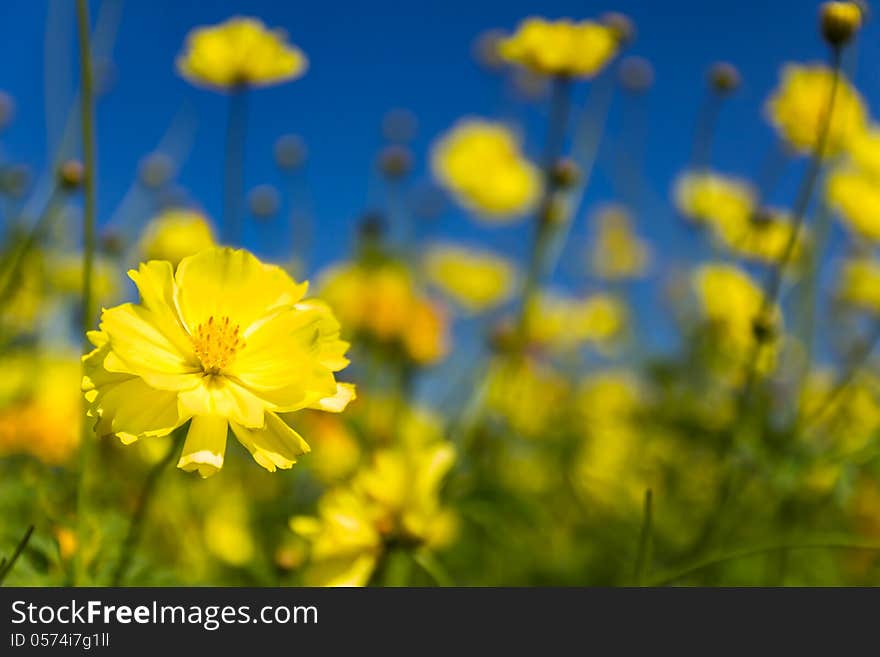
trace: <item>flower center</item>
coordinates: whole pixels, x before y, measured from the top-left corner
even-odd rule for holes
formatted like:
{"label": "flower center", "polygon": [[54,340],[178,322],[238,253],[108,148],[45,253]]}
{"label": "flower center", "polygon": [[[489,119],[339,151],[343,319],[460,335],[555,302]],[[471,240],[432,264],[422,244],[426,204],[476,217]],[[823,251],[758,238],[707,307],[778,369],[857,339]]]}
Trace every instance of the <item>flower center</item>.
{"label": "flower center", "polygon": [[201,363],[204,371],[209,374],[217,374],[232,363],[237,352],[246,346],[239,334],[240,330],[239,325],[231,323],[229,317],[218,317],[210,316],[207,321],[199,324],[192,339],[195,352]]}

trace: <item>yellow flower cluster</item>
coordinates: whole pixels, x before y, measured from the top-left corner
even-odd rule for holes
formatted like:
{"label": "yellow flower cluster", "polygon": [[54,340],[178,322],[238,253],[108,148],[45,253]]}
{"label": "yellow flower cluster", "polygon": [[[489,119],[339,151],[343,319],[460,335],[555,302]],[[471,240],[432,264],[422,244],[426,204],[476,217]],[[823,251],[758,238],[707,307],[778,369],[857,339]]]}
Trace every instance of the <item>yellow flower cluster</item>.
{"label": "yellow flower cluster", "polygon": [[688,172],[680,176],[675,185],[674,198],[677,209],[684,217],[701,224],[706,224],[719,231],[734,230],[748,222],[755,208],[756,196],[752,187],[747,182],[731,177],[711,172]]}
{"label": "yellow flower cluster", "polygon": [[644,274],[650,262],[650,251],[648,245],[635,234],[630,215],[624,206],[612,205],[601,210],[597,215],[596,220],[598,225],[590,256],[591,269],[597,277],[609,280],[616,280],[636,278]]}
{"label": "yellow flower cluster", "polygon": [[256,462],[268,470],[291,467],[310,447],[277,415],[307,408],[340,412],[354,396],[353,386],[337,383],[334,373],[349,364],[344,354],[349,345],[339,339],[339,325],[329,308],[320,301],[303,299],[308,284],[296,284],[280,267],[264,264],[246,251],[214,247],[183,259],[175,272],[168,261],[150,261],[129,272],[140,293],[140,304],[125,304],[102,311],[100,329],[87,334],[95,349],[84,357],[83,389],[99,436],[116,434],[126,445],[145,437],[165,436],[189,421],[188,432],[177,467],[208,477],[223,466],[228,429],[250,451]]}
{"label": "yellow flower cluster", "polygon": [[300,77],[305,71],[308,64],[306,56],[296,47],[288,43],[282,32],[268,29],[259,19],[235,17],[217,25],[197,28],[191,31],[187,38],[185,52],[177,58],[177,68],[181,75],[192,83],[222,90],[273,85]]}
{"label": "yellow flower cluster", "polygon": [[522,154],[519,141],[512,131],[503,124],[477,119],[464,119],[455,125],[434,144],[431,155],[431,166],[435,178],[462,205],[488,220],[502,222],[520,217],[534,208],[540,196],[542,184],[539,170]]}
{"label": "yellow flower cluster", "polygon": [[616,54],[619,47],[619,38],[612,27],[590,21],[575,22],[568,20],[550,21],[534,17],[523,20],[513,34],[500,40],[497,51],[503,60],[523,67],[534,73],[551,76],[590,78],[599,73]]}
{"label": "yellow flower cluster", "polygon": [[332,267],[321,276],[321,294],[340,319],[348,332],[359,332],[381,343],[399,346],[416,364],[429,365],[441,360],[447,353],[447,317],[443,309],[419,290],[408,270],[394,261],[374,264],[348,264]]}
{"label": "yellow flower cluster", "polygon": [[627,314],[625,305],[616,297],[610,294],[598,293],[581,299],[545,291],[527,312],[526,325],[526,335],[530,344],[556,351],[566,352],[588,343],[600,350],[610,350],[626,328]]}
{"label": "yellow flower cluster", "polygon": [[446,547],[454,538],[457,531],[457,516],[440,503],[440,489],[444,478],[455,461],[455,451],[450,443],[441,442],[382,449],[374,453],[371,464],[356,475],[350,485],[329,490],[319,501],[317,517],[295,516],[290,524],[292,530],[309,541],[311,548],[310,560],[304,573],[305,583],[312,586],[365,586],[369,581],[390,543],[403,543],[430,550]]}
{"label": "yellow flower cluster", "polygon": [[141,238],[140,251],[145,260],[167,260],[175,267],[184,258],[215,245],[214,232],[208,219],[200,212],[184,209],[171,209],[163,212],[151,220],[146,227]]}
{"label": "yellow flower cluster", "polygon": [[[827,119],[834,74],[830,68],[822,64],[808,65],[788,64],[782,70],[780,84],[766,103],[766,113],[773,126],[792,148],[802,153],[812,153],[817,147],[822,126]],[[866,129],[867,113],[860,95],[844,76],[840,74],[823,155],[830,157],[838,155],[846,149],[850,141]]]}
{"label": "yellow flower cluster", "polygon": [[424,259],[424,269],[426,278],[467,312],[476,313],[488,310],[499,305],[509,299],[514,289],[517,276],[515,267],[507,260],[490,252],[446,244],[437,244],[428,249]]}

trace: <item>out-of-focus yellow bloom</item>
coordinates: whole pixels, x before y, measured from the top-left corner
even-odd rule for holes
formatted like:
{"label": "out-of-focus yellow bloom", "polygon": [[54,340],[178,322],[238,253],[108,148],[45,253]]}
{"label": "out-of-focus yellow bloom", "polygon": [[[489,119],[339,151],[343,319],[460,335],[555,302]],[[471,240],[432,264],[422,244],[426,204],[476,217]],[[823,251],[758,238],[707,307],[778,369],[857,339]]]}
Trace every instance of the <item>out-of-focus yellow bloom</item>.
{"label": "out-of-focus yellow bloom", "polygon": [[[81,254],[73,253],[52,252],[47,255],[46,264],[47,284],[52,292],[64,295],[81,295],[83,279],[82,272],[83,258]],[[93,261],[92,280],[92,293],[99,304],[110,304],[120,299],[120,287],[117,281],[120,272],[110,259],[98,257]]]}
{"label": "out-of-focus yellow bloom", "polygon": [[828,176],[826,192],[827,201],[850,231],[861,237],[874,241],[880,241],[880,178],[853,167],[843,167],[834,171]]}
{"label": "out-of-focus yellow bloom", "polygon": [[520,142],[511,130],[502,124],[478,119],[465,119],[460,121],[434,144],[431,155],[431,165],[434,176],[462,205],[488,220],[501,222],[519,218],[534,208],[540,196],[542,186],[539,170],[521,153]]}
{"label": "out-of-focus yellow bloom", "polygon": [[303,417],[304,428],[308,429],[312,450],[308,465],[322,481],[330,483],[338,482],[348,477],[356,470],[361,458],[361,450],[356,437],[343,421],[336,416],[322,413],[310,412]]}
{"label": "out-of-focus yellow bloom", "polygon": [[370,466],[358,474],[350,487],[331,490],[319,501],[318,517],[296,517],[291,520],[291,529],[311,542],[311,559],[304,576],[307,585],[324,586],[363,586],[368,582],[387,543],[401,541],[430,549],[439,549],[450,544],[457,534],[457,517],[452,511],[442,506],[440,500],[440,487],[455,458],[454,448],[449,443],[437,443],[416,448],[390,448],[377,451]]}
{"label": "out-of-focus yellow bloom", "polygon": [[306,56],[298,48],[287,42],[285,35],[281,31],[268,29],[259,19],[234,17],[218,25],[193,29],[187,37],[185,51],[177,58],[177,68],[180,74],[191,83],[223,90],[274,85],[300,77],[305,71],[308,64]]}
{"label": "out-of-focus yellow bloom", "polygon": [[719,264],[707,264],[696,269],[693,275],[692,282],[704,318],[715,342],[717,359],[720,364],[740,369],[754,353],[757,341],[761,335],[762,345],[755,364],[756,372],[767,373],[775,367],[782,326],[782,316],[777,307],[771,308],[765,317],[760,317],[763,300],[763,291],[746,273],[733,265]]}
{"label": "out-of-focus yellow bloom", "polygon": [[601,210],[596,217],[598,225],[590,256],[590,262],[593,273],[598,277],[609,280],[616,280],[636,278],[644,274],[649,264],[650,252],[648,245],[635,234],[630,215],[624,207],[617,205],[611,205]]}
{"label": "out-of-focus yellow bloom", "polygon": [[848,143],[848,156],[857,169],[880,179],[880,126],[873,124],[863,132],[856,133]]}
{"label": "out-of-focus yellow bloom", "polygon": [[848,456],[867,446],[876,436],[880,426],[880,379],[867,371],[860,372],[850,382],[843,393],[832,396],[837,378],[830,370],[820,370],[811,374],[803,387],[800,408],[803,419],[821,428],[821,432],[812,431],[806,433],[814,439],[822,439],[817,446],[820,455],[829,456],[829,449],[834,457]]}
{"label": "out-of-focus yellow bloom", "polygon": [[614,295],[599,293],[580,299],[557,293],[543,292],[528,312],[526,322],[526,334],[530,343],[555,350],[566,351],[585,344],[590,344],[601,349],[609,349],[626,328],[627,314],[625,305]]}
{"label": "out-of-focus yellow bloom", "polygon": [[196,211],[176,208],[165,211],[151,220],[145,229],[141,241],[140,250],[145,260],[167,260],[175,267],[184,258],[215,245],[214,234],[209,220],[202,214]]}
{"label": "out-of-focus yellow bloom", "polygon": [[53,354],[49,355],[15,354],[4,357],[2,362],[3,382],[0,388],[0,455],[28,454],[48,465],[64,465],[76,451],[80,438],[81,397],[76,393],[82,370],[76,355]]}
{"label": "out-of-focus yellow bloom", "polygon": [[[737,226],[732,223],[720,225],[716,233],[723,245],[733,253],[741,257],[771,264],[780,262],[786,251],[794,226],[783,210],[765,209],[754,213],[741,225]],[[801,226],[798,237],[792,246],[787,260],[790,264],[799,262],[803,254],[806,230]]]}
{"label": "out-of-focus yellow bloom", "polygon": [[509,299],[513,291],[516,278],[516,271],[513,265],[507,260],[490,252],[452,245],[440,244],[430,248],[425,255],[424,268],[428,280],[468,312],[476,313],[490,309]]}
{"label": "out-of-focus yellow bloom", "polygon": [[264,264],[247,251],[214,247],[183,259],[175,272],[168,261],[151,261],[128,273],[140,291],[141,303],[121,305],[102,311],[100,329],[87,334],[95,349],[84,358],[83,386],[98,435],[116,434],[126,445],[144,437],[163,436],[191,420],[178,467],[208,477],[223,466],[228,428],[247,449],[258,463],[269,471],[291,467],[309,448],[303,438],[278,417],[279,413],[311,408],[334,412],[342,411],[355,394],[352,386],[336,382],[334,373],[349,364],[344,355],[349,345],[339,339],[339,325],[329,308],[320,301],[303,299],[308,283],[297,284],[280,267]]}
{"label": "out-of-focus yellow bloom", "polygon": [[755,210],[755,192],[747,182],[732,177],[710,172],[687,172],[679,177],[676,183],[674,192],[676,207],[682,215],[694,221],[707,224],[717,229],[728,227],[739,228],[747,222]]}
{"label": "out-of-focus yellow bloom", "polygon": [[518,358],[499,358],[493,361],[487,374],[485,404],[489,412],[499,415],[513,431],[526,438],[540,438],[559,425],[570,390],[565,378],[548,365],[530,357]]}
{"label": "out-of-focus yellow bloom", "polygon": [[415,363],[423,365],[431,364],[441,359],[447,352],[448,321],[443,310],[420,292],[408,270],[397,263],[387,262],[378,264],[343,264],[332,267],[321,276],[321,294],[350,332],[364,334],[383,343],[398,343]]}
{"label": "out-of-focus yellow bloom", "polygon": [[845,303],[874,314],[880,314],[880,263],[868,257],[848,259],[841,268],[837,291],[838,297]]}
{"label": "out-of-focus yellow bloom", "polygon": [[574,22],[569,20],[550,21],[540,18],[533,17],[522,20],[515,33],[501,40],[498,45],[498,53],[506,61],[520,65],[535,73],[546,75],[586,78],[591,78],[601,71],[616,54],[619,46],[619,41],[612,27],[589,21]]}
{"label": "out-of-focus yellow bloom", "polygon": [[[782,68],[780,83],[767,102],[766,111],[768,118],[780,135],[797,151],[808,153],[815,151],[822,127],[827,118],[828,107],[833,81],[833,71],[823,64],[806,65],[788,64]],[[840,154],[853,139],[866,129],[867,114],[861,97],[858,92],[841,73],[834,101],[830,124],[824,149],[824,155],[830,157]]]}
{"label": "out-of-focus yellow bloom", "polygon": [[207,513],[203,529],[204,541],[209,552],[226,564],[238,567],[244,566],[252,561],[256,552],[256,546],[250,527],[250,519],[244,493],[240,488],[234,488],[219,496]]}
{"label": "out-of-focus yellow bloom", "polygon": [[444,435],[444,428],[442,419],[438,413],[432,409],[418,404],[406,404],[401,408],[400,400],[393,395],[375,393],[365,398],[359,398],[350,408],[350,419],[361,431],[363,435],[375,444],[384,446],[394,444],[409,446],[419,446],[441,441]]}

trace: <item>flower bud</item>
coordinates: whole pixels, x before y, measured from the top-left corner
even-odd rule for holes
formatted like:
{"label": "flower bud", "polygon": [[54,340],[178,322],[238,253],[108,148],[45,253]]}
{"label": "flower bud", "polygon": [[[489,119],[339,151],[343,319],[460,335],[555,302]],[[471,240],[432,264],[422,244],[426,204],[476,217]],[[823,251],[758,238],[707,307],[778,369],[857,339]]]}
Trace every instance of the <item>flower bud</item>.
{"label": "flower bud", "polygon": [[840,47],[846,45],[853,37],[860,28],[862,23],[862,10],[857,3],[848,1],[834,1],[823,3],[820,8],[820,29],[823,37],[831,47]]}
{"label": "flower bud", "polygon": [[412,157],[408,149],[400,146],[390,146],[383,149],[379,156],[379,168],[383,175],[390,179],[398,179],[403,177],[408,174],[412,167]]}
{"label": "flower bud", "polygon": [[81,162],[77,160],[67,160],[61,164],[58,170],[58,183],[63,190],[68,191],[73,191],[77,189],[82,185],[84,176],[84,168]]}
{"label": "flower bud", "polygon": [[619,71],[619,80],[622,87],[628,91],[635,93],[642,93],[646,91],[652,86],[654,79],[654,72],[653,67],[647,59],[641,57],[631,56],[623,59],[620,64]]}
{"label": "flower bud", "polygon": [[574,186],[580,180],[581,174],[579,167],[572,159],[567,158],[563,158],[554,163],[551,170],[551,177],[555,186],[560,189],[568,189]]}
{"label": "flower bud", "polygon": [[276,142],[274,148],[274,154],[276,163],[279,168],[286,171],[292,171],[301,167],[306,161],[308,152],[307,147],[303,139],[297,135],[282,135]]}
{"label": "flower bud", "polygon": [[622,13],[616,12],[607,12],[600,19],[605,26],[612,30],[616,39],[621,46],[625,46],[630,44],[635,40],[636,30],[633,22],[629,17]]}
{"label": "flower bud", "polygon": [[250,211],[255,218],[264,220],[269,219],[277,213],[280,203],[279,195],[276,189],[270,185],[260,185],[253,188],[248,196],[248,203]]}
{"label": "flower bud", "polygon": [[709,84],[713,90],[722,95],[726,95],[733,92],[740,86],[741,78],[737,68],[728,62],[717,62],[709,69]]}

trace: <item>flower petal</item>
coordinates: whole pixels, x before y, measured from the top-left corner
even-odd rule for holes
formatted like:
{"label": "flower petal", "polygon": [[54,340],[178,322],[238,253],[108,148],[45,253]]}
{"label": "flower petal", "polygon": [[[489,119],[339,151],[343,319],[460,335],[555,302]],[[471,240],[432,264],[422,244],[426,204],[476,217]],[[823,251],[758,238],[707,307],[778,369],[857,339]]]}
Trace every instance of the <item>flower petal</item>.
{"label": "flower petal", "polygon": [[248,449],[257,463],[271,472],[277,468],[288,469],[296,462],[296,457],[304,453],[308,453],[310,448],[303,438],[286,424],[274,413],[266,413],[266,423],[264,429],[248,429],[232,422],[231,427],[238,440]]}
{"label": "flower petal", "polygon": [[201,477],[206,478],[216,473],[223,466],[228,428],[228,424],[225,418],[213,415],[193,417],[187,435],[177,467],[189,472],[198,471]]}
{"label": "flower petal", "polygon": [[346,383],[337,383],[337,390],[335,395],[329,397],[325,397],[310,405],[309,408],[338,413],[344,411],[348,404],[356,398],[356,390],[354,384]]}

